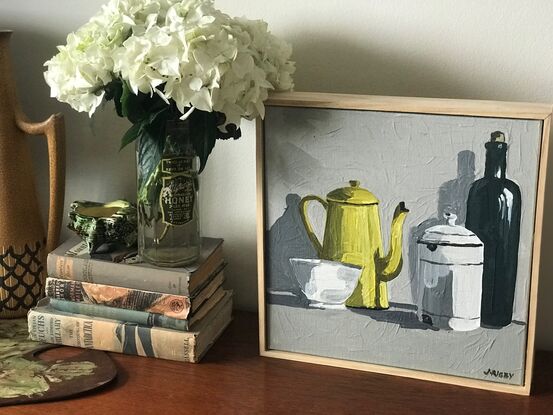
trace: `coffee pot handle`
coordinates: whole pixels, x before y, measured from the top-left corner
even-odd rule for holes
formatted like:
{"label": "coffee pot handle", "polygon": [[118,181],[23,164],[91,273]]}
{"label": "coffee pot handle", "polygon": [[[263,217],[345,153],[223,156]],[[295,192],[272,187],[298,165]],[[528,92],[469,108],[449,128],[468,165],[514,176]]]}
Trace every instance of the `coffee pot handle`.
{"label": "coffee pot handle", "polygon": [[320,197],[313,195],[309,195],[302,198],[299,204],[299,207],[301,218],[308,236],[317,252],[319,258],[322,258],[322,254],[323,248],[321,243],[318,239],[309,220],[307,210],[308,206],[308,202],[312,201],[316,201],[320,203],[326,211],[328,208],[328,203]]}
{"label": "coffee pot handle", "polygon": [[49,205],[46,253],[49,253],[57,247],[59,241],[63,211],[63,207],[65,192],[65,130],[63,114],[54,114],[44,121],[39,123],[33,123],[20,113],[16,115],[16,122],[19,129],[25,133],[31,135],[45,135],[47,140],[49,163],[50,200]]}

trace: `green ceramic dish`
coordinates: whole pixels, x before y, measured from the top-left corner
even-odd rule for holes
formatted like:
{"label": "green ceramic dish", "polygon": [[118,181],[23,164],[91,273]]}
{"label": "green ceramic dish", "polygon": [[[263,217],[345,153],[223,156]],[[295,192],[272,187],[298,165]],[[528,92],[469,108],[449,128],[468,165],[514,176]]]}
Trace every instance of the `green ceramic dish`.
{"label": "green ceramic dish", "polygon": [[101,246],[106,245],[104,248],[108,251],[112,250],[121,245],[128,247],[134,246],[137,241],[137,211],[135,206],[129,202],[124,200],[118,200],[108,203],[103,203],[87,201],[75,201],[70,205],[69,220],[68,228],[77,233],[88,245],[90,254],[96,253]]}

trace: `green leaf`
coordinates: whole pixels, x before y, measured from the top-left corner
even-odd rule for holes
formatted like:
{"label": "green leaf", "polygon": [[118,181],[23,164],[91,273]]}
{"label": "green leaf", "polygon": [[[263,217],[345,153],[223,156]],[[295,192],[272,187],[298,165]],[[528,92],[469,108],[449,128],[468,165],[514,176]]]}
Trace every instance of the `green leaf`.
{"label": "green leaf", "polygon": [[121,98],[123,90],[123,84],[121,80],[115,79],[106,85],[105,90],[105,98],[107,101],[114,100],[115,108],[118,116],[122,117]]}
{"label": "green leaf", "polygon": [[200,166],[199,173],[201,173],[205,168],[208,159],[215,145],[217,137],[217,118],[215,113],[196,110],[190,115],[190,130],[195,151],[200,160]]}
{"label": "green leaf", "polygon": [[155,190],[156,177],[158,172],[162,156],[163,148],[162,144],[164,140],[152,135],[148,128],[142,128],[140,131],[137,151],[138,197],[139,201],[146,201],[150,199],[149,194]]}
{"label": "green leaf", "polygon": [[[146,116],[143,120],[135,125],[139,125],[136,132],[136,137],[139,139],[138,144],[138,199],[143,202],[157,199],[161,189],[160,186],[159,176],[161,172],[160,168],[160,164],[165,145],[166,125],[167,120],[171,114],[169,106],[166,105],[159,110]],[[133,133],[128,132],[130,139]]]}
{"label": "green leaf", "polygon": [[122,84],[122,93],[120,99],[121,107],[121,111],[122,115],[126,117],[134,124],[142,120],[148,114],[143,108],[142,104],[145,98],[149,99],[149,97],[143,94],[135,95],[128,85],[128,83],[123,81]]}
{"label": "green leaf", "polygon": [[123,91],[122,83],[120,81],[119,86],[115,91],[114,94],[114,101],[116,112],[119,117],[124,117],[122,109],[121,98]]}
{"label": "green leaf", "polygon": [[165,124],[171,114],[170,113],[170,107],[166,105],[165,106],[150,114],[146,119],[147,124],[151,125],[161,123]]}
{"label": "green leaf", "polygon": [[122,138],[121,141],[120,151],[128,145],[136,140],[140,134],[140,131],[143,125],[143,124],[139,122],[132,125],[127,131]]}

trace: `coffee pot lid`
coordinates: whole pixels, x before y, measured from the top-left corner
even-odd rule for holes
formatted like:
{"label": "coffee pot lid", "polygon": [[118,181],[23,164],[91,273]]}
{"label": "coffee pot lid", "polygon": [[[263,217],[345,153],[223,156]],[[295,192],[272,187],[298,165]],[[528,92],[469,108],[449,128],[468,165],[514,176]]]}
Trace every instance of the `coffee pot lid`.
{"label": "coffee pot lid", "polygon": [[418,243],[425,244],[443,245],[462,246],[482,246],[483,244],[481,240],[470,230],[462,226],[456,225],[457,215],[448,212],[444,214],[446,221],[446,225],[437,225],[426,229],[418,241]]}
{"label": "coffee pot lid", "polygon": [[379,200],[369,191],[365,189],[360,187],[360,182],[357,180],[349,180],[350,186],[336,189],[327,194],[327,200],[342,203],[354,204],[359,205],[365,205],[378,204]]}

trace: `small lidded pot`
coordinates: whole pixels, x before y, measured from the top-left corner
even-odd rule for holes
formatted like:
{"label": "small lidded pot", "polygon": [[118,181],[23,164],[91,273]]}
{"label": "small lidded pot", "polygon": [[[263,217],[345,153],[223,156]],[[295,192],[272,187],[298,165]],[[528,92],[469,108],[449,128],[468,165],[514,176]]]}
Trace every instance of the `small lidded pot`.
{"label": "small lidded pot", "polygon": [[484,247],[482,241],[472,232],[464,227],[454,224],[457,218],[456,214],[446,213],[445,216],[447,224],[434,226],[426,230],[418,241],[418,256],[419,260],[418,269],[419,286],[418,297],[418,314],[420,320],[439,328],[461,331],[467,331],[475,329],[480,326],[483,262]]}

